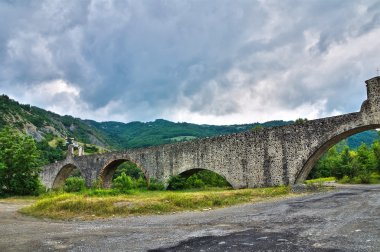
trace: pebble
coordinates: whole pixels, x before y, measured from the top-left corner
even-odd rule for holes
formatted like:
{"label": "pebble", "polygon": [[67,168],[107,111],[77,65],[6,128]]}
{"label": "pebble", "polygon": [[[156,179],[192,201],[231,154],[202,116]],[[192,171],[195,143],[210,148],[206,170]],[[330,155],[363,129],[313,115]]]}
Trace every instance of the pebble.
{"label": "pebble", "polygon": [[242,245],[251,246],[255,245],[252,243],[242,243]]}
{"label": "pebble", "polygon": [[277,239],[277,242],[287,242],[289,240],[285,239]]}
{"label": "pebble", "polygon": [[267,237],[260,237],[255,240],[267,240],[269,238]]}
{"label": "pebble", "polygon": [[222,245],[227,243],[224,241],[222,241],[218,243],[218,245]]}

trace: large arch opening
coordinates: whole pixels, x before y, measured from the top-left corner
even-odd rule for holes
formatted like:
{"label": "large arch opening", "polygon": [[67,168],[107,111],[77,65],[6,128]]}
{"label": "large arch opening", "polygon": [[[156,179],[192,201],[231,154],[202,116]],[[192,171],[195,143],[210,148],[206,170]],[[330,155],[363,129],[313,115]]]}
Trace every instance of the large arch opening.
{"label": "large arch opening", "polygon": [[148,185],[149,183],[149,178],[145,170],[140,167],[135,163],[127,159],[115,159],[117,160],[113,160],[106,165],[104,167],[101,171],[99,175],[100,179],[102,182],[102,187],[105,188],[111,188],[112,186],[113,180],[120,176],[123,172],[132,179],[137,181],[140,180],[144,180],[145,184]]}
{"label": "large arch opening", "polygon": [[[338,150],[340,154],[347,156],[339,158],[349,158],[350,150],[356,149],[360,144],[356,143],[356,147],[352,147],[347,150],[346,144],[351,139],[347,139],[355,135],[361,138],[359,133],[366,132],[373,132],[369,135],[376,135],[376,139],[379,136],[372,130],[380,128],[380,125],[376,124],[372,124],[374,125],[369,125],[355,128],[347,131],[335,136],[328,140],[315,151],[309,158],[304,165],[300,172],[297,174],[295,182],[297,183],[301,183],[308,178],[310,178],[309,175],[313,175],[312,170],[314,170],[319,161],[326,157],[326,155],[333,154],[329,152]],[[364,143],[367,142],[368,147],[371,147],[371,143],[368,143],[368,138],[367,141],[363,141]],[[345,139],[346,143],[342,143]],[[343,165],[338,163],[337,163],[337,165]],[[346,153],[341,153],[344,151]]]}
{"label": "large arch opening", "polygon": [[183,172],[177,175],[178,176],[173,176],[169,179],[167,189],[170,190],[177,190],[194,189],[217,188],[232,188],[231,182],[230,184],[225,177],[213,171],[207,169],[199,168],[195,168]]}
{"label": "large arch opening", "polygon": [[52,188],[55,189],[64,188],[66,180],[71,177],[78,177],[84,179],[80,170],[74,165],[72,164],[68,164],[64,166],[61,169],[58,173],[53,183]]}

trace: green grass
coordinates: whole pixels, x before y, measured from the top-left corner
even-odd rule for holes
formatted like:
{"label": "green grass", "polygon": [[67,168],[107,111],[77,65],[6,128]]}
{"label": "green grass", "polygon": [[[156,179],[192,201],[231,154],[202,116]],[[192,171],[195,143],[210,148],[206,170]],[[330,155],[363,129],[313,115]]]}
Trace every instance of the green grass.
{"label": "green grass", "polygon": [[336,181],[336,178],[334,177],[328,177],[324,178],[320,178],[307,180],[306,179],[304,183],[307,184],[312,184],[319,183],[321,184],[325,182],[332,182]]}
{"label": "green grass", "polygon": [[190,210],[206,210],[239,204],[257,202],[275,198],[279,198],[291,196],[289,187],[283,186],[279,187],[231,190],[220,190],[192,191],[141,191],[133,190],[128,194],[117,195],[114,190],[101,190],[89,191],[81,193],[54,193],[43,196],[37,202],[30,206],[19,210],[23,213],[37,217],[44,217],[58,219],[82,219],[84,220],[98,218],[121,217],[136,215],[159,214]]}
{"label": "green grass", "polygon": [[[315,179],[307,180],[304,181],[305,184],[322,184],[325,182],[332,182],[337,181],[338,183],[345,184],[363,184],[363,181],[359,178],[361,177],[355,177],[351,179],[347,176],[342,177],[344,178],[338,180],[334,177],[319,178]],[[380,184],[380,173],[378,172],[374,172],[370,174],[369,183],[366,184]]]}
{"label": "green grass", "polygon": [[[345,176],[337,182],[344,184],[363,184],[362,179],[361,181],[360,177],[355,177],[351,179],[347,176]],[[366,184],[380,184],[380,173],[378,172],[372,172],[369,179],[369,183]]]}
{"label": "green grass", "polygon": [[370,180],[370,184],[380,184],[380,173],[372,173],[371,176]]}

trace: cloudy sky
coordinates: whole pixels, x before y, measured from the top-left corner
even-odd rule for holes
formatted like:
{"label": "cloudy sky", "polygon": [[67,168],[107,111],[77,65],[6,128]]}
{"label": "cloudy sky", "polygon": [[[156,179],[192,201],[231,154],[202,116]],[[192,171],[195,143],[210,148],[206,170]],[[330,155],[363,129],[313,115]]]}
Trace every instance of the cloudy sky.
{"label": "cloudy sky", "polygon": [[0,1],[0,91],[21,102],[31,104],[62,114],[101,121],[151,121],[158,118],[204,124],[236,124],[278,119],[291,120],[301,117],[310,119],[357,111],[366,95],[364,81],[376,75],[376,68],[380,66],[380,0],[308,0],[270,1],[204,0],[194,1],[146,0],[142,1],[62,0]]}

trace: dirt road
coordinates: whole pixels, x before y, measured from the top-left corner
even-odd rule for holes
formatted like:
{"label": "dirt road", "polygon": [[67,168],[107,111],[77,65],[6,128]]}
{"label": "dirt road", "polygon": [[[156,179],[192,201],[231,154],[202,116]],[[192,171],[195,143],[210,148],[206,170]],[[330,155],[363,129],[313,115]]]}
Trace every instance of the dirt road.
{"label": "dirt road", "polygon": [[17,211],[23,204],[4,202],[0,201],[0,251],[144,251],[148,250],[159,251],[296,251],[380,251],[380,185],[376,186],[345,186],[333,191],[273,202],[243,205],[210,211],[177,213],[169,215],[134,217],[82,222],[41,220],[20,215]]}

